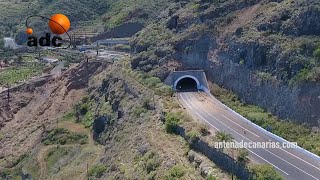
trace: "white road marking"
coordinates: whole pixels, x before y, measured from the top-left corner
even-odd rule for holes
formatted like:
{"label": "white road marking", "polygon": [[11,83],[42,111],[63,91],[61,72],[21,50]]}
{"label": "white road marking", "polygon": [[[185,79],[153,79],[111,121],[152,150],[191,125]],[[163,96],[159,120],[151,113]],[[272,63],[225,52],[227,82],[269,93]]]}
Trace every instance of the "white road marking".
{"label": "white road marking", "polygon": [[261,137],[259,136],[247,129],[233,121],[227,117],[222,114],[221,114],[224,118],[235,124],[240,127],[246,131],[250,132],[252,134],[257,137]]}
{"label": "white road marking", "polygon": [[292,156],[293,156],[298,159],[302,161],[315,168],[319,170],[320,170],[320,168],[315,166],[315,165],[312,164],[308,162],[293,154],[281,148],[280,147],[281,150],[291,155]]}
{"label": "white road marking", "polygon": [[266,149],[265,148],[266,151],[272,154],[285,162],[298,169],[308,175],[312,177],[317,180],[319,180],[319,179],[315,177],[301,169],[289,162],[277,155]]}
{"label": "white road marking", "polygon": [[276,166],[265,159],[252,151],[250,151],[252,150],[245,148],[253,154],[257,156],[266,162],[273,166],[287,175],[290,175],[288,173]]}
{"label": "white road marking", "polygon": [[[298,159],[315,168],[318,170],[320,170],[320,168],[314,165],[299,157],[289,152],[282,148],[278,148],[281,150],[285,152]],[[215,104],[215,102],[210,98],[208,98],[208,100]],[[201,94],[202,94],[200,91],[198,92]],[[242,118],[243,117],[239,118],[242,119]],[[202,96],[204,96],[203,94]]]}
{"label": "white road marking", "polygon": [[[271,163],[255,153],[252,153],[258,156],[259,157],[273,166],[278,169],[285,173],[285,174],[290,175],[287,173],[286,172],[275,165]],[[230,127],[219,121],[214,117],[212,116],[214,119],[227,127],[233,131],[249,141],[252,142],[251,140],[243,136],[237,132],[230,128]],[[187,105],[189,107],[193,106],[192,104],[190,105],[186,102],[182,96],[183,95],[179,96],[182,98]],[[252,151],[248,149],[251,153]],[[188,94],[187,95],[191,98]],[[211,116],[210,113],[209,116]],[[193,109],[192,107],[191,109]],[[206,122],[208,122],[207,120]]]}
{"label": "white road marking", "polygon": [[[246,139],[250,142],[254,142],[249,139],[245,137],[241,134],[231,128],[223,123],[223,122],[220,121],[209,113],[204,110],[202,111],[204,112],[214,119],[218,122],[222,124],[226,127],[232,131],[236,133],[242,137]],[[299,168],[290,163],[289,164],[286,160],[285,162],[286,162],[290,165],[294,167],[315,179],[320,180],[302,170]],[[278,157],[278,156],[272,153],[266,149],[262,148],[263,149],[268,152],[272,154],[277,157]],[[270,164],[272,165],[278,169],[279,169],[278,167],[271,163]],[[184,99],[182,96],[180,97],[186,102],[184,103],[188,104]],[[188,93],[187,95],[191,98],[192,98]],[[189,105],[187,106],[191,107],[193,105],[191,103],[191,106]],[[284,171],[280,169],[282,172],[286,172]],[[263,160],[265,160],[264,158]]]}
{"label": "white road marking", "polygon": [[[196,112],[195,112],[201,119],[208,123],[208,124],[214,128],[218,131],[219,131],[219,129],[213,125],[204,118],[199,114]],[[183,95],[179,94],[181,98],[188,107],[192,110],[193,109],[185,100],[182,96]]]}

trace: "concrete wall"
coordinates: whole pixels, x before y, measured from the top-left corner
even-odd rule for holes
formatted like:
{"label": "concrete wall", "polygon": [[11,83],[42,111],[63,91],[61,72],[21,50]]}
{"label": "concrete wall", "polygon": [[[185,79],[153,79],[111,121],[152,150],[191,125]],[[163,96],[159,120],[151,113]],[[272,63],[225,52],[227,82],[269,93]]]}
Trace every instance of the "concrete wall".
{"label": "concrete wall", "polygon": [[206,76],[203,70],[189,70],[187,71],[175,71],[169,74],[169,76],[165,79],[164,83],[170,86],[175,90],[176,90],[176,86],[179,81],[180,80],[184,78],[190,78],[194,79],[197,83],[197,88],[200,89],[205,90],[203,89],[208,89],[208,83],[206,77]]}

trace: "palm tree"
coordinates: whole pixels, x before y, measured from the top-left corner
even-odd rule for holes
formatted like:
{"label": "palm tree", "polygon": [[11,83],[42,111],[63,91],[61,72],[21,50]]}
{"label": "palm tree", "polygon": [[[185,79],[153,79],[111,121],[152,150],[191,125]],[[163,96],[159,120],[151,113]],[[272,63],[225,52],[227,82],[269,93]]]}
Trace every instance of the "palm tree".
{"label": "palm tree", "polygon": [[232,135],[224,131],[219,131],[216,133],[216,137],[219,141],[224,142],[222,141],[226,142],[230,142],[233,141],[234,137],[233,139]]}
{"label": "palm tree", "polygon": [[[221,142],[232,142],[234,138],[233,139],[232,135],[224,131],[218,131],[215,136],[218,141]],[[224,148],[222,146],[222,152]]]}
{"label": "palm tree", "polygon": [[239,153],[237,159],[239,162],[245,164],[249,162],[249,158],[248,157],[249,153],[248,150],[244,149],[239,149]]}

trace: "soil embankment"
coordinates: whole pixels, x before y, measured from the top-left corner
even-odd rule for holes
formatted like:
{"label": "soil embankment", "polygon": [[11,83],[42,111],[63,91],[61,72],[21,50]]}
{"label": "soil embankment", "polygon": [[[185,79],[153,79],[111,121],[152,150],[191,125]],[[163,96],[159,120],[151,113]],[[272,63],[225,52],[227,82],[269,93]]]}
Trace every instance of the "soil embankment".
{"label": "soil embankment", "polygon": [[14,157],[23,154],[33,148],[40,140],[45,127],[49,127],[55,124],[60,117],[72,107],[76,102],[80,101],[85,92],[88,83],[88,79],[107,67],[107,64],[102,62],[92,62],[88,64],[79,64],[78,66],[71,68],[60,76],[59,77],[47,76],[35,79],[10,89],[10,103],[8,106],[7,95],[7,91],[0,92],[0,131],[1,135],[0,142],[0,157]]}

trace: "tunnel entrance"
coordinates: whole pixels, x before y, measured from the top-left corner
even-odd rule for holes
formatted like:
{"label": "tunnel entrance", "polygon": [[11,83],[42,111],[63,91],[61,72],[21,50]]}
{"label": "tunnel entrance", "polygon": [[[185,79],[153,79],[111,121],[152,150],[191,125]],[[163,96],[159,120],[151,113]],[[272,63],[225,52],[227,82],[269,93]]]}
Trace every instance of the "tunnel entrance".
{"label": "tunnel entrance", "polygon": [[196,80],[190,77],[186,77],[184,78],[183,78],[177,82],[176,89],[179,91],[197,91],[198,84]]}

